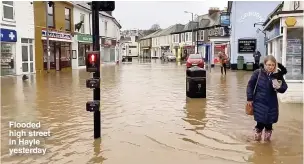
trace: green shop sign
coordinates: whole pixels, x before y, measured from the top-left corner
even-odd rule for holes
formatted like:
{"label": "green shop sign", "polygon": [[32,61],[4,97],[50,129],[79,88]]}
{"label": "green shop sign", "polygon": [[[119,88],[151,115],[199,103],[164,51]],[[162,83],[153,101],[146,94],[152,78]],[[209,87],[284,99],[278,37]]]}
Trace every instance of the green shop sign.
{"label": "green shop sign", "polygon": [[78,33],[77,38],[77,40],[81,42],[87,42],[92,43],[93,41],[92,35],[84,35],[80,34],[80,36]]}

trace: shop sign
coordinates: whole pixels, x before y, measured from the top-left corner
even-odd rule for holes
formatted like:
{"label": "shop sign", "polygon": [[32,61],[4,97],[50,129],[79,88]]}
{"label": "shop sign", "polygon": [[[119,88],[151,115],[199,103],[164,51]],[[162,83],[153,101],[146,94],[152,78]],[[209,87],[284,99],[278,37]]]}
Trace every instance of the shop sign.
{"label": "shop sign", "polygon": [[268,40],[269,40],[274,38],[280,35],[280,24],[275,24],[277,25],[274,25],[273,29],[268,32],[267,30],[266,34]]}
{"label": "shop sign", "polygon": [[197,45],[204,45],[204,42],[202,41],[197,41]]}
{"label": "shop sign", "polygon": [[92,43],[93,41],[92,35],[86,35],[78,34],[77,36],[77,40],[81,42],[87,42]]}
{"label": "shop sign", "polygon": [[285,21],[285,23],[287,26],[288,27],[294,27],[297,22],[297,21],[295,17],[287,17]]}
{"label": "shop sign", "polygon": [[[52,30],[50,30],[48,31],[49,37],[50,38],[57,39],[72,40],[72,35],[70,33],[66,33]],[[42,31],[42,37],[46,37],[46,31],[44,28]]]}
{"label": "shop sign", "polygon": [[1,32],[1,42],[17,42],[17,32],[14,30],[1,28],[0,30]]}
{"label": "shop sign", "polygon": [[230,26],[230,17],[229,13],[223,12],[225,13],[221,13],[220,18],[220,22],[221,26]]}
{"label": "shop sign", "polygon": [[225,35],[224,30],[224,28],[222,27],[216,27],[218,28],[209,29],[208,31],[208,35],[209,37],[218,36],[224,36]]}
{"label": "shop sign", "polygon": [[238,42],[238,52],[241,53],[251,53],[255,52],[256,48],[256,39],[239,39]]}

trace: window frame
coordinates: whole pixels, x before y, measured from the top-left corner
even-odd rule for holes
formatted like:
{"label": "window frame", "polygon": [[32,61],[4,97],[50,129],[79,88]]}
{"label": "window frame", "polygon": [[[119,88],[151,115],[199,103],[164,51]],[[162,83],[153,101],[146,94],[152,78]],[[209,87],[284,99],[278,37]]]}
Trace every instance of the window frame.
{"label": "window frame", "polygon": [[84,13],[80,13],[80,21],[82,21],[82,15],[83,17],[83,23],[80,30],[80,33],[85,33],[85,14]]}
{"label": "window frame", "polygon": [[[53,25],[52,26],[48,24],[48,21],[47,24],[49,28],[55,28],[55,12],[54,5],[56,4],[54,4],[50,7],[49,5],[48,8],[48,12],[47,10],[48,16],[51,16],[52,17],[51,21],[52,19],[52,23]],[[52,14],[49,13],[49,8],[52,8]]]}
{"label": "window frame", "polygon": [[205,34],[203,29],[202,31],[201,29],[199,36],[199,40],[203,41],[205,37],[204,34]]}
{"label": "window frame", "polygon": [[[67,31],[71,31],[72,30],[71,21],[71,9],[66,7],[65,8],[64,12],[65,10],[66,12],[66,8],[69,12],[68,19],[66,17],[66,13],[64,14],[65,16],[65,30]],[[67,29],[66,25],[66,21],[69,21],[69,28],[71,29]]]}
{"label": "window frame", "polygon": [[[15,22],[15,2],[13,1],[9,1],[14,3],[12,4],[14,5],[11,5],[3,3],[5,1],[2,1],[2,11],[3,9],[2,14],[2,20],[10,22]],[[12,7],[13,9],[13,19],[5,18],[4,14],[5,16],[4,11],[4,7]]]}

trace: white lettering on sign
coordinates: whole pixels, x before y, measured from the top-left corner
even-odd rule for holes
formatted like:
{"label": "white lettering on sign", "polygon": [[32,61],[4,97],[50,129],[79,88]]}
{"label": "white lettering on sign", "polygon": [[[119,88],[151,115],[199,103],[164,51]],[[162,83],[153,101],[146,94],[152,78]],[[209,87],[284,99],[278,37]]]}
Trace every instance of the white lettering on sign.
{"label": "white lettering on sign", "polygon": [[[50,38],[55,38],[59,39],[72,40],[72,38],[71,34],[67,33],[60,32],[54,31],[49,31],[48,33]],[[42,30],[42,37],[46,37],[46,30]]]}
{"label": "white lettering on sign", "polygon": [[244,20],[248,17],[254,17],[258,19],[260,23],[261,22],[264,22],[265,19],[258,13],[256,12],[247,12],[245,13],[244,13],[238,21],[240,23],[244,22]]}

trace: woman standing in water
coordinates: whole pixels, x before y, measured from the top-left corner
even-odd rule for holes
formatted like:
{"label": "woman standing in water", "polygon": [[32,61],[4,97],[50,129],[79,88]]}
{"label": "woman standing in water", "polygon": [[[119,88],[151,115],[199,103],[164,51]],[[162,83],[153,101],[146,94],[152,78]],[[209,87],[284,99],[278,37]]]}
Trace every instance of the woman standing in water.
{"label": "woman standing in water", "polygon": [[264,137],[264,141],[270,141],[271,136],[273,131],[272,125],[278,121],[279,109],[277,94],[276,92],[283,93],[287,90],[288,86],[283,78],[278,81],[274,75],[277,71],[277,64],[276,60],[271,54],[265,57],[263,65],[261,68],[256,70],[252,75],[248,83],[247,88],[247,105],[252,106],[253,108],[254,119],[257,123],[255,127],[255,134],[254,139],[259,142],[262,138],[262,132],[265,128]]}

